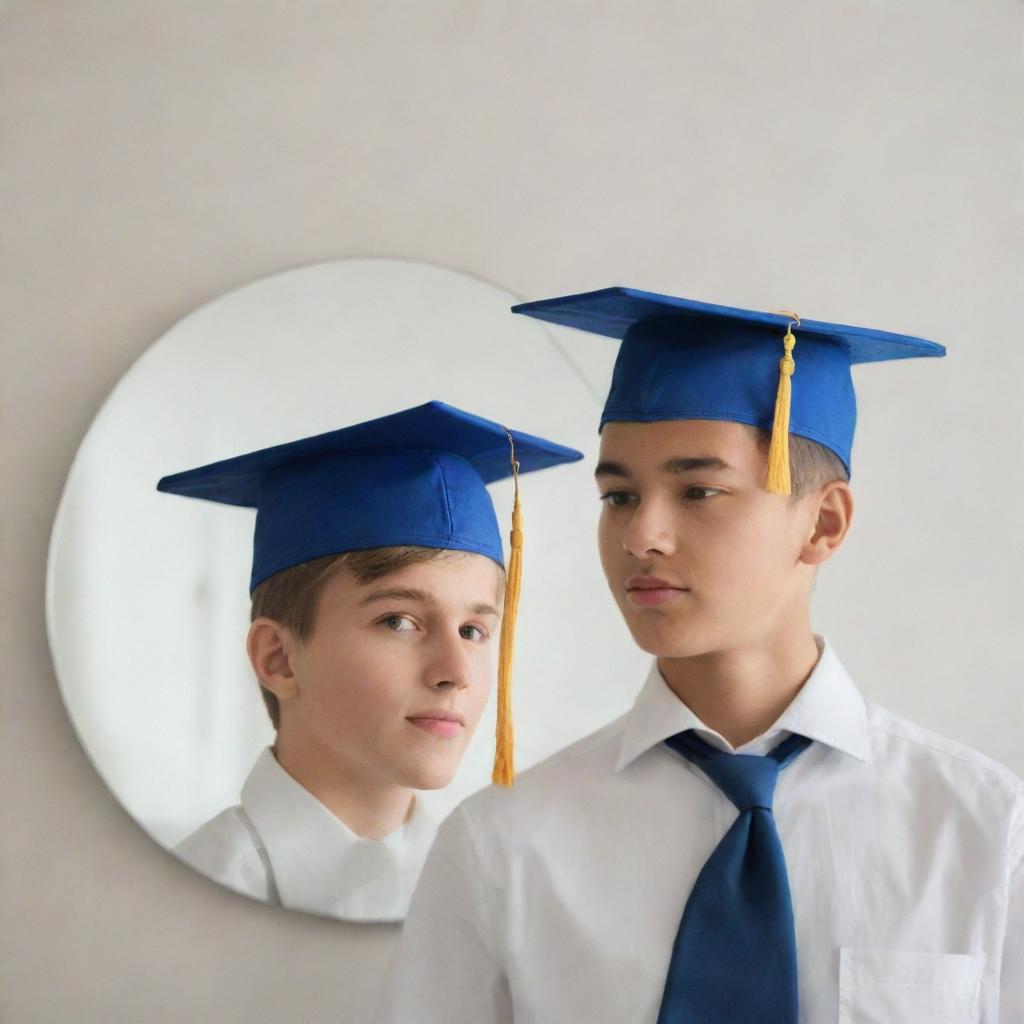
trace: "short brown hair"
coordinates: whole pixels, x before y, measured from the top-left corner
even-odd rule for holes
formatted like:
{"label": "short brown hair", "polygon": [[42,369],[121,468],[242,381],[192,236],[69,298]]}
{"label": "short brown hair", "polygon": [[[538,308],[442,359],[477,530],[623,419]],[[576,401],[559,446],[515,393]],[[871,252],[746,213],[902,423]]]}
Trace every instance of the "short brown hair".
{"label": "short brown hair", "polygon": [[[299,641],[305,641],[313,631],[319,597],[327,581],[343,566],[347,567],[359,583],[367,583],[412,564],[430,561],[453,553],[447,549],[407,546],[377,548],[324,556],[280,571],[260,583],[252,593],[251,622],[260,616],[270,618],[291,630]],[[280,707],[278,697],[260,683],[261,693],[274,728],[278,730],[280,723]]]}
{"label": "short brown hair", "polygon": [[[844,463],[832,450],[821,444],[803,436],[791,433],[789,437],[789,452],[792,492],[792,499],[796,500],[827,483],[838,480],[848,482],[849,474]],[[760,448],[767,452],[770,446],[771,435],[769,431],[758,428]]]}

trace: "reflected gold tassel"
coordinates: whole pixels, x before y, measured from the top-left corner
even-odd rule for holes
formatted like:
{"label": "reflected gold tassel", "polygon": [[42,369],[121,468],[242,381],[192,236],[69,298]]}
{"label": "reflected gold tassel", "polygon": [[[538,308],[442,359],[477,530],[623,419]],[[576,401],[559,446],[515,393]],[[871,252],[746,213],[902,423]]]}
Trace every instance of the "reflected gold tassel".
{"label": "reflected gold tassel", "polygon": [[511,701],[511,676],[513,661],[515,627],[521,588],[523,538],[518,476],[519,464],[516,460],[512,435],[507,432],[510,445],[515,493],[510,540],[510,556],[506,574],[504,603],[499,649],[496,744],[492,783],[511,787],[514,779],[514,734]]}
{"label": "reflected gold tassel", "polygon": [[776,311],[792,317],[783,340],[784,355],[779,364],[780,372],[774,415],[765,488],[771,493],[790,496],[792,491],[789,451],[789,439],[791,404],[791,378],[795,370],[795,362],[792,354],[795,346],[795,338],[792,330],[794,323],[799,326],[800,321],[797,315],[788,311]]}

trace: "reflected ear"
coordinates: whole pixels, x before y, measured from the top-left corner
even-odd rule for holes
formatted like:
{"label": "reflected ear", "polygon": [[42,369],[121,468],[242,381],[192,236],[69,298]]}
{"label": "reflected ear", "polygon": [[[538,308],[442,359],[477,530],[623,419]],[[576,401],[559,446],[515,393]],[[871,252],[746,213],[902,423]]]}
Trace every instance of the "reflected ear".
{"label": "reflected ear", "polygon": [[852,491],[847,483],[836,480],[825,485],[810,498],[816,503],[816,514],[813,521],[811,533],[801,549],[800,561],[809,565],[819,565],[825,562],[842,546],[850,529],[854,508]]}
{"label": "reflected ear", "polygon": [[273,693],[282,701],[290,699],[298,694],[298,686],[292,663],[295,641],[292,632],[276,621],[266,617],[258,617],[251,623],[247,638],[247,651],[251,665],[262,686]]}

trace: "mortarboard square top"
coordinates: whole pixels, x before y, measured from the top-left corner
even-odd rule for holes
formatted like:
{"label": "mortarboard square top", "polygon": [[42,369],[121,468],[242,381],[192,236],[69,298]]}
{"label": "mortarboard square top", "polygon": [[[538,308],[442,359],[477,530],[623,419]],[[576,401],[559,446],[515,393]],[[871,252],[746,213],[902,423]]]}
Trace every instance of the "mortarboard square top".
{"label": "mortarboard square top", "polygon": [[[920,338],[853,326],[802,319],[790,314],[753,311],[613,286],[591,292],[519,304],[511,311],[554,323],[622,340],[600,426],[610,421],[650,421],[680,419],[708,419],[736,421],[771,430],[775,421],[780,377],[780,357],[792,351],[788,372],[789,431],[816,441],[836,453],[849,471],[856,416],[856,402],[850,370],[851,364],[946,354],[943,346]],[[795,344],[782,342],[791,326]]]}
{"label": "mortarboard square top", "polygon": [[581,452],[501,425],[435,400],[419,406],[333,431],[245,454],[162,478],[157,490],[257,509],[250,590],[278,571],[326,555],[378,547],[406,545],[462,550],[482,554],[503,565],[501,539],[493,506],[485,484],[513,475],[511,438],[520,474],[582,459]]}

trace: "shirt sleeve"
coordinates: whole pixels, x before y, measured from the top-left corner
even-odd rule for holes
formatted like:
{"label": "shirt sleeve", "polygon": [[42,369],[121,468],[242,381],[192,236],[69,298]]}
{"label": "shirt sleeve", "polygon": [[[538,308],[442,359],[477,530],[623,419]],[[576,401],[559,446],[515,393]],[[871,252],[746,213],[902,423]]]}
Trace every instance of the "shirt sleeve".
{"label": "shirt sleeve", "polygon": [[502,916],[499,905],[500,886],[494,877],[495,859],[483,857],[466,812],[460,806],[443,823],[420,876],[375,1019],[377,1024],[513,1024],[511,999],[503,962]]}
{"label": "shirt sleeve", "polygon": [[999,1020],[1008,1024],[1024,1020],[1024,788],[1018,800],[1015,824],[1010,839],[1010,853],[1007,919],[1001,970],[1000,1011]]}

